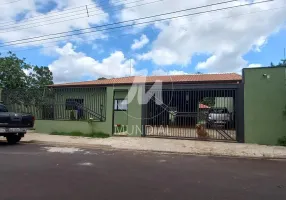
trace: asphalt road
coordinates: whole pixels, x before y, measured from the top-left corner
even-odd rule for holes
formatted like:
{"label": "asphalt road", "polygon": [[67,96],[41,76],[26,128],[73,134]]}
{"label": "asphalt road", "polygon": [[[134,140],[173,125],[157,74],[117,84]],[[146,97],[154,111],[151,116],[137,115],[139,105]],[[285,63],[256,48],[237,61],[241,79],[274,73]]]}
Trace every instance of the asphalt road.
{"label": "asphalt road", "polygon": [[163,200],[190,199],[199,200],[213,199],[250,200],[279,200],[286,199],[286,161],[275,161],[219,158],[196,156],[166,154],[126,151],[83,149],[61,148],[55,148],[48,145],[24,144],[9,146],[4,143],[0,143],[0,200],[7,200],[75,200],[104,199],[131,200],[150,199]]}

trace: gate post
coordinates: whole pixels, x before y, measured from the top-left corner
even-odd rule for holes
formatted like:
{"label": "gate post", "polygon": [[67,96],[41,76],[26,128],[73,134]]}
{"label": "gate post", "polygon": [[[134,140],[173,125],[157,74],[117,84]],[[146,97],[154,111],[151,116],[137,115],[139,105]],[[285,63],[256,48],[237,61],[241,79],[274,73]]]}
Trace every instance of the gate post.
{"label": "gate post", "polygon": [[146,137],[146,128],[145,128],[147,117],[147,104],[144,104],[146,96],[146,87],[144,83],[142,86],[141,84],[142,90],[142,102],[141,100],[142,104],[141,105],[142,109],[141,116],[142,114],[141,119],[141,123],[142,135],[140,136],[145,137]]}
{"label": "gate post", "polygon": [[237,115],[236,120],[236,126],[237,138],[237,142],[242,143],[246,142],[245,141],[244,136],[244,79],[239,85],[237,91],[237,98],[236,111]]}

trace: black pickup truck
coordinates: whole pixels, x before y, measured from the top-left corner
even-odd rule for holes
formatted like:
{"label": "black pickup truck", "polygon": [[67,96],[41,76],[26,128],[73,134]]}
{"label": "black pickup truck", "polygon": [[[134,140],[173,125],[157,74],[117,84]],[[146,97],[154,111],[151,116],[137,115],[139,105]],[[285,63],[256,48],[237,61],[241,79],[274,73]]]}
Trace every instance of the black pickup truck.
{"label": "black pickup truck", "polygon": [[21,139],[26,134],[27,130],[33,128],[35,119],[33,115],[28,114],[18,113],[9,112],[5,105],[1,104],[0,105],[0,136],[5,136],[9,144],[13,144],[18,143]]}

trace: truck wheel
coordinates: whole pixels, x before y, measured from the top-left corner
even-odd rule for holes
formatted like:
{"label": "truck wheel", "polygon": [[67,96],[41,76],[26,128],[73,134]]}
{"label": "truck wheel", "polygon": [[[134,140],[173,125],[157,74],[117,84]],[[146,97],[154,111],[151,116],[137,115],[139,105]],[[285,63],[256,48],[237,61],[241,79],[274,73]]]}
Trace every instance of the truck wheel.
{"label": "truck wheel", "polygon": [[7,136],[6,138],[8,143],[10,144],[14,144],[18,143],[21,139],[21,136],[15,135],[10,135],[12,136]]}

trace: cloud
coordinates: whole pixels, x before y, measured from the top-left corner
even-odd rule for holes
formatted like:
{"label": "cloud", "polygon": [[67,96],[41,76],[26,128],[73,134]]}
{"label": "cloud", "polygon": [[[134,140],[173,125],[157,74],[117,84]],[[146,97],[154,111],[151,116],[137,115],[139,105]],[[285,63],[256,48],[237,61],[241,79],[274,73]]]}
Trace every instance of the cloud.
{"label": "cloud", "polygon": [[260,64],[250,64],[249,63],[248,68],[258,68],[263,66]]}
{"label": "cloud", "polygon": [[[284,25],[286,17],[285,6],[285,0],[274,0],[276,1],[220,11],[174,19],[168,21],[149,24],[158,29],[159,33],[156,39],[153,41],[151,50],[138,56],[139,60],[151,60],[157,65],[161,66],[170,65],[191,65],[193,56],[199,54],[210,55],[208,59],[200,63],[196,67],[197,70],[204,69],[208,72],[226,72],[235,71],[248,66],[248,62],[242,57],[250,51],[260,51],[263,46],[267,43],[267,39],[274,33],[280,30]],[[191,1],[179,0],[166,0],[149,6],[139,6],[131,9],[127,9],[125,4],[119,18],[124,20],[164,13],[216,3],[222,1],[216,0]],[[252,2],[260,2],[260,0],[255,0],[251,1],[245,0],[240,0],[225,4],[183,12],[182,13],[169,15],[168,17],[194,13],[227,7],[241,5]],[[159,16],[151,20],[164,18],[167,16]]]}
{"label": "cloud", "polygon": [[112,53],[106,58],[101,61],[95,59],[86,55],[82,52],[77,52],[75,48],[71,43],[67,43],[66,45],[61,48],[59,47],[55,48],[54,51],[58,56],[58,58],[48,66],[53,73],[54,77],[54,81],[57,83],[64,82],[70,82],[81,81],[89,77],[89,79],[96,79],[99,77],[107,77],[105,78],[130,76],[130,67],[132,75],[146,75],[147,71],[143,70],[137,71],[134,67],[136,61],[132,60],[133,65],[130,66],[130,60],[127,60],[124,55],[122,51],[116,51]]}
{"label": "cloud", "polygon": [[155,69],[157,70],[153,70],[152,73],[153,76],[157,76],[172,75],[186,75],[189,74],[183,71],[176,70],[166,71],[162,69]]}
{"label": "cloud", "polygon": [[131,47],[132,50],[140,49],[144,47],[145,45],[149,43],[149,40],[147,36],[146,35],[142,35],[140,38],[140,40],[135,39],[134,42]]}
{"label": "cloud", "polygon": [[[1,8],[1,14],[0,19],[1,23],[0,32],[0,40],[4,45],[10,41],[36,37],[51,34],[71,31],[77,29],[89,28],[94,24],[99,24],[108,21],[108,13],[106,13],[92,0],[49,0],[49,2],[53,2],[56,6],[49,12],[38,11],[47,6],[42,6],[48,1],[40,0],[25,0],[25,3],[16,2],[14,3],[8,4]],[[39,38],[36,40],[41,40],[43,41],[38,41],[14,45],[17,46],[41,46],[45,43],[53,41],[57,42],[58,40],[63,41],[67,40],[81,42],[90,42],[96,39],[100,39],[106,36],[102,33],[97,33],[74,36],[67,36],[68,34],[54,35],[49,37],[64,36],[64,38],[58,38],[50,40],[42,40],[50,37]],[[88,5],[90,12],[90,17],[87,17],[86,10],[84,5]],[[85,9],[80,9],[80,6]],[[10,50],[10,47],[6,48]]]}

